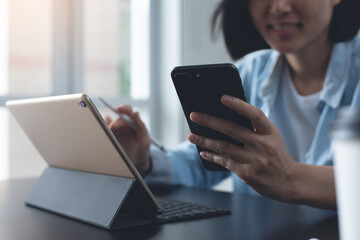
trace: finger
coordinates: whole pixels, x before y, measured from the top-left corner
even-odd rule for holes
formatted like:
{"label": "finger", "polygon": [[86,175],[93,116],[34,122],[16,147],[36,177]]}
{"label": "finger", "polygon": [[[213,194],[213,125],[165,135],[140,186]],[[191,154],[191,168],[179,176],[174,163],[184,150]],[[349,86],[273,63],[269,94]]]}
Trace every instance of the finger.
{"label": "finger", "polygon": [[143,127],[141,126],[137,126],[136,122],[136,118],[135,113],[130,105],[120,105],[122,106],[118,106],[116,110],[122,114],[123,114],[122,116],[124,119],[129,124],[137,130],[138,127]]}
{"label": "finger", "polygon": [[194,122],[200,125],[213,129],[226,135],[237,141],[247,145],[248,144],[252,144],[253,142],[254,137],[255,133],[251,130],[240,125],[232,121],[219,118],[206,114],[202,113],[192,112],[190,115],[190,119]]}
{"label": "finger", "polygon": [[245,149],[225,141],[221,141],[208,138],[200,136],[193,134],[188,135],[188,140],[192,143],[197,145],[198,146],[209,150],[225,157],[234,159],[235,160],[240,163],[249,163],[251,162],[250,153]]}
{"label": "finger", "polygon": [[219,165],[224,167],[234,173],[241,178],[244,174],[248,167],[248,164],[242,163],[239,162],[231,158],[225,157],[223,156],[212,152],[202,151],[201,153],[200,151],[200,156],[204,159],[210,162],[215,163]]}
{"label": "finger", "polygon": [[125,130],[127,131],[131,129],[131,131],[135,131],[133,129],[123,118],[120,117],[116,119],[117,120],[111,122],[109,126],[112,131],[115,132],[121,132]]}
{"label": "finger", "polygon": [[116,110],[119,112],[120,112],[127,115],[132,115],[134,113],[132,107],[129,105],[122,105],[118,106]]}
{"label": "finger", "polygon": [[236,169],[236,165],[240,164],[241,163],[234,164],[234,161],[231,159],[220,155],[212,152],[202,151],[201,153],[200,151],[200,156],[204,159],[211,162],[215,163],[222,166],[231,171],[235,171]]}
{"label": "finger", "polygon": [[272,128],[271,122],[268,119],[265,115],[260,109],[253,105],[249,104],[246,102],[238,98],[233,97],[228,95],[224,95],[221,99],[221,102],[228,107],[243,116],[247,118],[251,121],[253,126],[257,133],[264,134],[271,132]]}
{"label": "finger", "polygon": [[203,152],[200,152],[200,156],[204,159],[210,162],[212,162],[222,166],[234,173],[242,180],[243,180],[244,184],[250,184],[252,183],[251,174],[251,165],[245,163],[241,163],[231,158],[228,158],[215,153],[205,151],[201,151]]}
{"label": "finger", "polygon": [[106,115],[104,121],[105,119],[106,124],[109,126],[111,124],[112,120],[110,116]]}
{"label": "finger", "polygon": [[144,123],[141,119],[140,114],[139,112],[135,112],[132,116],[132,118],[134,125],[135,125],[137,130],[144,133],[146,132],[147,134],[147,129]]}

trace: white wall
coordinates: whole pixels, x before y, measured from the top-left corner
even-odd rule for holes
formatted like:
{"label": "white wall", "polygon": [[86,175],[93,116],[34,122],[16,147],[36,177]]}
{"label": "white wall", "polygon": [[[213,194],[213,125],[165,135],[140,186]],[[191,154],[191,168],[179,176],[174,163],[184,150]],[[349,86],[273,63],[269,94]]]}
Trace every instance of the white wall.
{"label": "white wall", "polygon": [[[156,50],[157,48],[161,54],[153,56],[152,60],[156,62],[155,67],[151,71],[160,71],[151,76],[155,77],[159,88],[157,102],[154,106],[161,106],[160,109],[154,109],[160,117],[158,122],[156,122],[159,132],[155,134],[164,142],[165,146],[172,148],[176,146],[181,141],[185,140],[189,132],[187,124],[170,77],[171,70],[177,65],[186,65],[216,63],[233,62],[228,54],[221,33],[214,42],[211,36],[211,18],[214,10],[219,2],[219,0],[161,0],[162,4],[161,13],[158,20],[161,26],[160,31],[163,34],[158,35]],[[232,192],[233,188],[233,183],[231,178],[227,178],[221,183],[214,187],[215,190]]]}
{"label": "white wall", "polygon": [[[182,50],[183,54],[182,64],[187,65],[219,63],[230,62],[232,61],[226,49],[222,34],[220,34],[214,39],[212,38],[211,31],[211,25],[212,15],[220,0],[184,0],[183,3],[182,19],[183,25],[183,32],[182,36],[183,48]],[[183,134],[183,138],[187,136],[189,131],[184,117],[182,130]]]}
{"label": "white wall", "polygon": [[212,63],[231,62],[231,59],[226,50],[222,35],[221,33],[214,42],[211,37],[211,20],[214,9],[218,6],[219,0],[183,0],[183,44],[183,64],[197,64]]}
{"label": "white wall", "polygon": [[152,59],[157,62],[155,67],[152,65],[152,71],[159,71],[152,77],[155,77],[158,85],[158,104],[153,105],[162,107],[156,110],[159,117],[159,132],[155,133],[164,143],[168,147],[174,147],[180,142],[185,139],[189,131],[178,99],[170,77],[170,73],[173,68],[178,65],[206,64],[211,63],[231,62],[231,59],[226,50],[222,36],[223,35],[219,35],[214,42],[211,36],[211,18],[214,10],[219,2],[219,0],[159,0],[152,0],[158,4],[161,2],[161,12],[158,16],[157,20],[160,27],[160,33],[157,40],[159,55],[155,55]]}

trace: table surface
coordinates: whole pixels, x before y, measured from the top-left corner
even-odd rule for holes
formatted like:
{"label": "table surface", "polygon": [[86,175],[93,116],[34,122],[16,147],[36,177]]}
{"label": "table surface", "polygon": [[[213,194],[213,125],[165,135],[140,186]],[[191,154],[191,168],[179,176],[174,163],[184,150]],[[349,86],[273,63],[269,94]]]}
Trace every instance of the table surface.
{"label": "table surface", "polygon": [[236,193],[228,193],[192,188],[176,188],[164,190],[153,190],[156,196],[204,204],[232,210],[232,215],[160,225],[152,225],[122,230],[109,231],[84,223],[24,205],[24,201],[37,179],[23,179],[16,180],[0,181],[0,238],[6,240],[26,239],[30,240],[55,239],[100,239],[104,240],[111,239],[220,239],[278,239],[307,239],[314,238],[331,240],[338,239],[337,212],[318,209],[299,205],[284,203],[269,199]]}

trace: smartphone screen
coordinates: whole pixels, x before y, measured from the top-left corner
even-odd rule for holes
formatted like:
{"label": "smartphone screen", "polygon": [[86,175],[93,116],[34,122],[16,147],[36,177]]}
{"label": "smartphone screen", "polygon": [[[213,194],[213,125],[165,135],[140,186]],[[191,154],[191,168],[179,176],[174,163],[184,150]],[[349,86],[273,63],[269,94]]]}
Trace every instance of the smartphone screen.
{"label": "smartphone screen", "polygon": [[[191,132],[195,134],[208,137],[213,139],[226,141],[243,147],[243,144],[219,132],[199,125],[190,120],[190,112],[197,112],[206,113],[221,118],[233,121],[243,126],[253,130],[251,121],[228,108],[221,103],[221,97],[226,94],[239,98],[246,101],[246,99],[242,85],[241,79],[237,68],[232,64],[224,64],[199,65],[191,66],[183,66],[175,67],[171,73],[172,79],[185,115]],[[207,161],[201,158],[202,164],[206,169],[214,171],[227,171],[227,169],[219,165]],[[205,150],[201,147],[197,147],[199,152]]]}

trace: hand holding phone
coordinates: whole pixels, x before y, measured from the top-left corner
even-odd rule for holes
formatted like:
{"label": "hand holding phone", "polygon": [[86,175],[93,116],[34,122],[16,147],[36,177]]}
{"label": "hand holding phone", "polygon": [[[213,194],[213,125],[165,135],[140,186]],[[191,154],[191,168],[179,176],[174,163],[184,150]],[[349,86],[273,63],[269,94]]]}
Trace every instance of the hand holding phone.
{"label": "hand holding phone", "polygon": [[[237,68],[232,64],[225,63],[225,64],[198,65],[190,66],[183,66],[175,67],[171,73],[171,76],[179,98],[190,129],[192,133],[203,136],[219,140],[223,140],[243,147],[243,144],[223,134],[211,129],[198,125],[190,120],[190,116],[191,112],[197,112],[206,113],[221,118],[233,121],[252,130],[253,128],[250,120],[242,116],[223,105],[220,100],[223,95],[227,94],[241,99],[246,101],[246,99],[239,74]],[[203,166],[208,170],[219,171],[228,171],[223,167],[209,162],[201,158]],[[197,147],[199,153],[205,149]]]}

